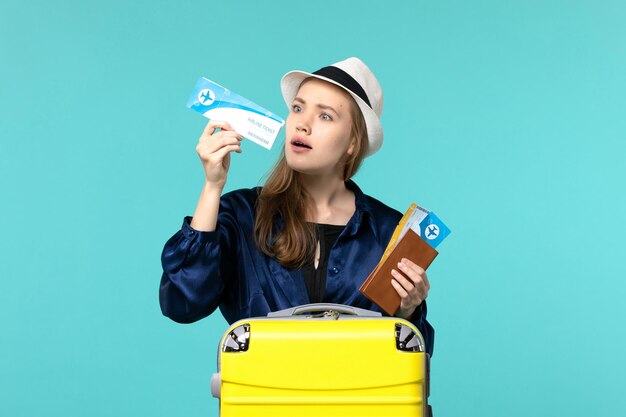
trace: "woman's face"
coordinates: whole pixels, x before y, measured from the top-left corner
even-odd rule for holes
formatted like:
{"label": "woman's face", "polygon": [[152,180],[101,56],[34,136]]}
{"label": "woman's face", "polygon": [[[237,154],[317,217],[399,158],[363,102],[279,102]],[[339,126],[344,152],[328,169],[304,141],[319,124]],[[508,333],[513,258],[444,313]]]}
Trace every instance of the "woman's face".
{"label": "woman's face", "polygon": [[285,154],[287,164],[296,171],[311,175],[328,175],[336,172],[342,175],[343,162],[347,156],[355,152],[355,140],[351,137],[352,121],[350,110],[351,98],[344,90],[330,83],[316,79],[311,79],[304,82],[300,87],[291,107],[286,123]]}

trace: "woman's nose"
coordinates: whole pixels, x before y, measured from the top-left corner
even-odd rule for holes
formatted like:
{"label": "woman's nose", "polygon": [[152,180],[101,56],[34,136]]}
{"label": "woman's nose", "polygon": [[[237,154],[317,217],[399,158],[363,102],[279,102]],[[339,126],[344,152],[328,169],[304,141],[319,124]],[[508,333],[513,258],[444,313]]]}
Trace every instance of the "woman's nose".
{"label": "woman's nose", "polygon": [[300,132],[310,133],[309,132],[309,128],[306,124],[302,122],[298,122],[298,123],[296,126],[296,130]]}

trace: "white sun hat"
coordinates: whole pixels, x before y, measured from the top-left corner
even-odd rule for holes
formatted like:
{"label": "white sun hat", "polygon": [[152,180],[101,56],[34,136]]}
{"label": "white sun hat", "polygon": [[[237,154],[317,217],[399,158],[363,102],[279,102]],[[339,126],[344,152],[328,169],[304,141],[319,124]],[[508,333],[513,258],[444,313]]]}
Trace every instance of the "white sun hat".
{"label": "white sun hat", "polygon": [[383,131],[380,119],[383,108],[383,94],[380,84],[370,69],[359,58],[352,57],[320,69],[312,73],[297,70],[288,72],[281,78],[281,88],[284,100],[289,108],[292,103],[302,82],[307,78],[314,77],[334,84],[349,92],[358,105],[364,117],[367,128],[368,144],[366,156],[370,156],[381,148],[383,140]]}

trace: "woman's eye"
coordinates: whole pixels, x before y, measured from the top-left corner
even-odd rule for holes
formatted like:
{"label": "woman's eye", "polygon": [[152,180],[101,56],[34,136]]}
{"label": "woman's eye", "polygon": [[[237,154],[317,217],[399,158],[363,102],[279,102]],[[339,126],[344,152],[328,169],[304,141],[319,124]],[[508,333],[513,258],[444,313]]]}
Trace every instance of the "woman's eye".
{"label": "woman's eye", "polygon": [[333,120],[331,116],[325,113],[321,115],[321,118],[326,121],[331,121]]}
{"label": "woman's eye", "polygon": [[294,104],[293,106],[292,104],[292,111],[295,112],[301,112],[302,110],[300,106]]}

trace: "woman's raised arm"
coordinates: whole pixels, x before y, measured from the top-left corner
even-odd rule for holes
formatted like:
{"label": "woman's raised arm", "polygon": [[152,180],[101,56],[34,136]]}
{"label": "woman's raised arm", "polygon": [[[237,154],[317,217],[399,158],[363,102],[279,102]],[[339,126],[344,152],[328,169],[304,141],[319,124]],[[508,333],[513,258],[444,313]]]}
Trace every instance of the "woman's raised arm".
{"label": "woman's raised arm", "polygon": [[205,128],[199,140],[196,150],[204,168],[206,179],[195,211],[190,226],[199,231],[214,231],[216,228],[220,197],[225,184],[230,164],[230,152],[242,153],[240,143],[243,137],[232,129],[228,123],[219,121],[210,121]]}

